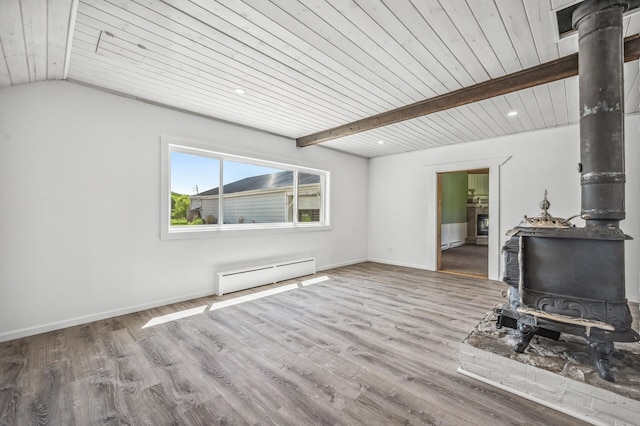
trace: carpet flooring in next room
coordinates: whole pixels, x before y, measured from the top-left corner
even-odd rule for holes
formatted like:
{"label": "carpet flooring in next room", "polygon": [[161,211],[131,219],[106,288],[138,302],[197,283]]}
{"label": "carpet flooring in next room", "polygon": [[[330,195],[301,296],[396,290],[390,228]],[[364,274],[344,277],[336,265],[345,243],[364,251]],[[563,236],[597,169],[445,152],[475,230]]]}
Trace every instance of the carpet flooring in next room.
{"label": "carpet flooring in next room", "polygon": [[451,272],[486,278],[488,275],[488,245],[482,245],[466,244],[461,246],[443,250],[441,254],[441,264],[440,271],[445,272]]}

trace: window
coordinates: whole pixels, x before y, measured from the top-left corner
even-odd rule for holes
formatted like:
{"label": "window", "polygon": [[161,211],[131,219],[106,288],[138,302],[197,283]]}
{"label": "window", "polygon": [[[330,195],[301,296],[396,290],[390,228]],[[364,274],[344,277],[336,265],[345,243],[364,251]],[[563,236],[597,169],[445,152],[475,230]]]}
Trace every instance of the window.
{"label": "window", "polygon": [[321,211],[322,213],[321,204],[322,200],[320,188],[320,183],[322,180],[322,176],[316,173],[300,172],[298,175],[298,222],[321,222]]}
{"label": "window", "polygon": [[174,235],[233,230],[299,228],[315,228],[328,226],[328,190],[329,172],[325,171],[222,153],[187,145],[170,143],[163,137],[163,197],[162,238],[170,238]]}

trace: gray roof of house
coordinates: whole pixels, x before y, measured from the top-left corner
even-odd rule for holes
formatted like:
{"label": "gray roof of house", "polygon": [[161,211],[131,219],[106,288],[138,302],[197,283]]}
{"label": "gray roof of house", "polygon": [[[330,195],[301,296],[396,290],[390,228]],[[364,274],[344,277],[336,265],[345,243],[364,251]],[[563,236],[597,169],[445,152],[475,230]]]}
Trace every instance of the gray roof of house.
{"label": "gray roof of house", "polygon": [[[283,171],[276,173],[268,174],[246,178],[224,185],[223,188],[225,194],[265,189],[271,189],[289,187],[293,185],[293,171]],[[299,185],[319,183],[321,179],[319,175],[304,173],[299,173]],[[212,195],[219,195],[219,187],[218,187],[196,194],[201,196]]]}

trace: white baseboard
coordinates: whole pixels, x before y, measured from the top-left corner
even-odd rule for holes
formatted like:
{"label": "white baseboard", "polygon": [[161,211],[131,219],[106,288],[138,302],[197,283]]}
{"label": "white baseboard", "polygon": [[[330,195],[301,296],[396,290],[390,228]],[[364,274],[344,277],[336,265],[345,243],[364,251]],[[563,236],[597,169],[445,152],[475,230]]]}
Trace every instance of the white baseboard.
{"label": "white baseboard", "polygon": [[[12,340],[61,329],[127,314],[194,299],[201,297],[211,296],[215,294],[214,289],[205,291],[151,302],[93,314],[49,323],[21,329],[0,333],[0,342],[4,342]],[[426,270],[433,270],[421,265],[398,262],[393,262],[379,259],[363,258],[328,265],[318,266],[317,269],[318,272],[340,267],[352,265],[369,261],[397,266],[407,267]]]}
{"label": "white baseboard", "polygon": [[21,329],[17,330],[0,333],[0,342],[7,341],[39,334],[83,324],[114,317],[141,311],[171,304],[208,296],[214,295],[214,289],[167,299],[159,300],[147,303],[79,317]]}
{"label": "white baseboard", "polygon": [[317,266],[317,271],[323,271],[335,268],[352,265],[360,263],[366,262],[370,259],[363,258],[365,259],[360,259],[343,262],[338,263],[334,264],[321,266]]}
{"label": "white baseboard", "polygon": [[[203,297],[215,295],[215,289],[205,291],[151,302],[98,313],[49,323],[0,333],[0,342],[4,342],[12,340],[35,335],[101,320],[167,305]],[[355,260],[317,267],[317,271],[322,271],[339,267],[351,265],[367,261],[367,259],[359,259]]]}
{"label": "white baseboard", "polygon": [[390,261],[385,259],[381,259],[369,258],[367,261],[385,264],[396,266],[407,267],[411,268],[431,271],[435,271],[435,268],[424,265],[416,264],[401,262]]}

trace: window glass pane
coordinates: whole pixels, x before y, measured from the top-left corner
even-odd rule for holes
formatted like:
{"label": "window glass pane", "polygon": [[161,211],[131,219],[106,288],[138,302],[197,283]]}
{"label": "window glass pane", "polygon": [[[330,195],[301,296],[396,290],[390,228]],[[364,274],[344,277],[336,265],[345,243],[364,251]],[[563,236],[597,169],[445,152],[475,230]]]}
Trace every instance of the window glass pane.
{"label": "window glass pane", "polygon": [[188,146],[177,140],[175,144],[163,138],[162,189],[162,224],[161,239],[187,238],[191,236],[220,235],[227,230],[232,231],[250,232],[254,229],[294,229],[299,224],[301,228],[329,226],[328,188],[330,176],[329,172],[217,152],[208,150],[204,145]]}
{"label": "window glass pane", "polygon": [[293,171],[268,167],[242,162],[224,160],[223,171],[223,219],[225,224],[279,223],[292,222],[293,183]]}
{"label": "window glass pane", "polygon": [[171,226],[185,226],[209,224],[215,224],[219,215],[218,210],[218,193],[220,169],[220,160],[210,157],[171,151]]}
{"label": "window glass pane", "polygon": [[308,173],[299,172],[298,177],[298,222],[321,222],[323,201],[322,186],[322,180],[320,175]]}

